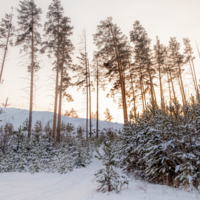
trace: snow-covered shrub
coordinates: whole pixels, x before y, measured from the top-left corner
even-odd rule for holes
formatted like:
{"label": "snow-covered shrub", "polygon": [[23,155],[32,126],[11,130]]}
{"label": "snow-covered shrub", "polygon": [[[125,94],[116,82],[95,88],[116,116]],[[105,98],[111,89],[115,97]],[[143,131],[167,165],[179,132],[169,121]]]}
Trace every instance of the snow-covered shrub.
{"label": "snow-covered shrub", "polygon": [[34,132],[38,134],[41,133],[42,133],[43,129],[42,126],[42,122],[38,120],[37,120],[35,125],[34,128]]}
{"label": "snow-covered shrub", "polygon": [[13,124],[9,123],[6,123],[4,127],[4,133],[7,134],[12,134],[14,130]]}
{"label": "snow-covered shrub", "polygon": [[99,170],[95,173],[96,179],[96,180],[99,184],[97,191],[98,189],[98,191],[107,192],[105,191],[112,192],[110,191],[120,192],[122,186],[129,183],[128,178],[124,173],[123,175],[122,171],[118,168],[117,169],[118,162],[116,158],[115,159],[115,154],[116,152],[114,147],[111,141],[106,141],[103,146],[102,148],[103,152],[103,155],[100,154],[99,150],[95,150],[97,151],[97,155],[95,157],[102,161],[102,164],[106,167],[104,168]]}
{"label": "snow-covered shrub", "polygon": [[165,111],[161,110],[157,107],[153,107],[149,106],[142,116],[136,118],[133,122],[128,122],[119,138],[118,147],[118,158],[120,158],[120,166],[127,172],[133,172],[140,178],[151,182],[169,185],[175,185],[178,187],[184,188],[191,191],[193,186],[197,188],[200,184],[200,108],[200,103],[193,101],[191,104],[183,107],[176,102],[165,109]]}
{"label": "snow-covered shrub", "polygon": [[78,136],[74,141],[74,149],[73,153],[74,161],[74,166],[77,168],[81,167],[85,167],[91,163],[91,160],[93,156],[93,152],[92,147],[90,144],[91,143],[86,142],[82,137]]}
{"label": "snow-covered shrub", "polygon": [[85,167],[91,162],[93,149],[91,144],[86,142],[82,137],[72,137],[67,134],[64,134],[60,143],[58,144],[51,136],[51,132],[47,133],[41,133],[42,129],[40,129],[40,123],[37,122],[35,131],[33,131],[30,138],[28,138],[27,131],[28,130],[20,128],[17,133],[12,135],[8,134],[5,136],[9,136],[8,141],[6,138],[6,143],[4,143],[5,138],[4,132],[0,138],[1,145],[0,146],[0,172],[29,172],[34,173],[43,171],[44,172],[52,173],[55,172],[62,173],[66,173],[73,170],[73,168],[81,167]]}
{"label": "snow-covered shrub", "polygon": [[71,134],[75,129],[74,125],[70,123],[67,123],[66,128],[67,133]]}
{"label": "snow-covered shrub", "polygon": [[48,121],[44,128],[44,132],[47,134],[48,134],[52,132],[52,129],[50,125],[50,123],[52,122]]}

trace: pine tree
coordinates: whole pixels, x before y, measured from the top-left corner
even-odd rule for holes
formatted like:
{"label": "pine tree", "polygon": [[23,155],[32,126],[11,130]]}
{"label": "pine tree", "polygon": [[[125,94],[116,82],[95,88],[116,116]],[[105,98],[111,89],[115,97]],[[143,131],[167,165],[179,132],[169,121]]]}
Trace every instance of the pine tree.
{"label": "pine tree", "polygon": [[71,110],[69,111],[66,110],[64,116],[76,118],[79,118],[76,110],[73,109],[75,108],[71,108]]}
{"label": "pine tree", "polygon": [[91,160],[93,156],[92,157],[92,152],[90,147],[88,143],[86,143],[86,142],[81,136],[81,135],[80,133],[75,141],[75,144],[74,145],[75,149],[73,153],[74,161],[74,167],[78,168],[83,167],[85,167],[90,164]]}
{"label": "pine tree", "polygon": [[9,14],[6,14],[4,18],[3,18],[1,23],[0,24],[0,40],[1,38],[0,48],[3,48],[3,57],[1,65],[0,78],[0,85],[2,81],[2,76],[5,63],[8,50],[9,45],[13,46],[12,39],[13,35],[14,37],[14,31],[15,29],[12,23],[13,13]]}
{"label": "pine tree", "polygon": [[107,121],[111,122],[113,119],[113,117],[112,117],[108,108],[106,108],[106,111],[104,113],[105,117],[105,121]]}
{"label": "pine tree", "polygon": [[139,70],[140,78],[139,77],[140,81],[141,94],[143,101],[143,111],[145,107],[144,100],[145,102],[144,94],[145,94],[143,81],[144,83],[144,78],[148,78],[147,79],[146,83],[149,89],[148,89],[150,93],[151,97],[151,104],[155,106],[157,104],[156,99],[155,93],[153,80],[155,77],[156,72],[153,65],[151,51],[150,46],[151,40],[149,39],[147,34],[145,30],[141,25],[139,21],[136,21],[133,26],[133,31],[130,32],[130,39],[134,44],[134,55],[135,63],[137,66]]}
{"label": "pine tree", "polygon": [[18,13],[18,24],[19,28],[17,30],[17,36],[16,45],[23,45],[21,50],[20,52],[24,51],[26,53],[30,55],[30,65],[27,66],[28,70],[28,73],[29,71],[31,76],[30,85],[30,99],[29,118],[29,123],[28,132],[29,138],[31,135],[32,121],[33,99],[33,93],[34,77],[34,73],[40,68],[39,63],[37,60],[37,54],[39,50],[39,46],[41,43],[41,39],[40,34],[37,29],[41,27],[41,26],[40,22],[42,10],[36,6],[34,0],[24,0],[19,2],[19,9],[17,9]]}
{"label": "pine tree", "polygon": [[182,74],[183,69],[182,68],[182,67],[184,63],[184,56],[179,52],[180,48],[180,43],[177,42],[176,38],[170,38],[168,51],[169,53],[168,57],[170,65],[174,72],[172,77],[170,77],[171,79],[173,78],[177,79],[181,94],[183,106],[187,104],[186,97],[184,89]]}
{"label": "pine tree", "polygon": [[97,66],[96,69],[96,79],[97,87],[96,85],[97,95],[97,103],[96,104],[97,108],[96,111],[97,109],[96,114],[96,137],[98,138],[99,137],[98,133],[99,129],[99,69],[98,56],[96,56],[97,61],[96,66]]}
{"label": "pine tree", "polygon": [[[96,136],[98,139],[99,135],[99,130],[98,132],[99,126],[99,94],[100,86],[105,92],[105,86],[107,85],[107,81],[106,83],[104,77],[105,72],[105,68],[100,67],[102,64],[103,66],[103,59],[100,58],[97,52],[94,52],[93,57],[93,64],[91,65],[92,71],[91,76],[94,77],[94,82],[96,82],[96,114],[91,114],[91,118],[94,119],[96,119]],[[95,91],[95,88],[92,89]],[[94,116],[95,115],[97,116]]]}
{"label": "pine tree", "polygon": [[122,132],[119,136],[119,140],[117,150],[117,157],[119,157],[120,162],[120,166],[122,166],[124,171],[125,171],[129,172],[127,173],[134,172],[134,170],[139,170],[138,159],[139,159],[138,150],[138,141],[137,136],[138,138],[137,129],[137,124],[135,123],[128,122],[126,127],[124,128],[123,133]]}
{"label": "pine tree", "polygon": [[103,66],[107,71],[108,72],[104,75],[109,79],[109,81],[113,83],[113,88],[111,88],[111,94],[113,95],[120,91],[121,89],[121,98],[123,111],[124,121],[124,125],[128,119],[127,110],[125,79],[125,74],[127,59],[130,55],[130,52],[126,50],[127,42],[127,38],[122,33],[119,27],[115,24],[113,24],[111,16],[105,20],[100,22],[100,23],[97,27],[97,32],[94,36],[94,42],[98,49],[98,54],[100,58],[104,62]]}
{"label": "pine tree", "polygon": [[99,186],[97,190],[104,192],[108,191],[109,192],[113,191],[120,192],[121,187],[129,182],[127,177],[125,174],[121,175],[122,172],[118,169],[117,168],[118,162],[116,158],[115,157],[115,149],[111,141],[107,141],[106,143],[105,141],[103,148],[102,147],[104,154],[102,155],[100,154],[98,150],[97,149],[97,154],[95,157],[102,161],[102,163],[105,167],[105,168],[98,170],[94,175],[96,176],[96,180],[99,184]]}
{"label": "pine tree", "polygon": [[92,127],[92,121],[91,123],[92,115],[91,117],[92,112],[91,107],[92,103],[91,88],[92,83],[91,80],[91,75],[89,61],[88,62],[88,85],[89,99],[89,134],[91,138],[92,134],[92,129],[91,131]]}
{"label": "pine tree", "polygon": [[36,135],[37,134],[42,133],[42,129],[43,130],[41,121],[37,120],[34,128],[35,130]]}
{"label": "pine tree", "polygon": [[165,49],[164,45],[160,44],[160,41],[157,36],[156,39],[156,45],[154,45],[154,54],[155,60],[157,67],[156,65],[156,69],[158,72],[159,83],[160,89],[160,97],[161,107],[163,111],[165,108],[164,96],[163,83],[163,77],[165,73],[164,69],[165,65],[164,66],[165,62],[165,55],[166,47]]}
{"label": "pine tree", "polygon": [[145,65],[143,62],[143,56],[142,58],[143,53],[141,53],[141,51],[142,45],[138,42],[137,41],[137,37],[139,41],[142,41],[141,37],[142,33],[143,30],[144,32],[144,28],[141,26],[139,21],[136,21],[133,26],[133,31],[130,32],[131,41],[133,41],[133,37],[132,39],[133,35],[136,39],[134,43],[135,45],[133,50],[134,56],[134,63],[133,63],[131,72],[136,76],[134,77],[136,86],[135,86],[137,90],[140,90],[142,103],[143,111],[143,113],[147,106],[146,99],[146,94],[149,89],[149,87],[146,83],[146,79],[148,79],[148,74],[145,69]]}
{"label": "pine tree", "polygon": [[74,66],[74,70],[76,73],[77,74],[73,77],[77,79],[75,83],[75,84],[78,88],[78,90],[82,88],[83,93],[87,94],[86,95],[86,132],[86,140],[88,140],[88,119],[89,95],[89,68],[87,46],[87,39],[86,30],[84,29],[81,36],[80,47],[80,51],[79,49],[80,56],[77,57],[78,61],[79,59],[79,64],[78,64]]}
{"label": "pine tree", "polygon": [[72,108],[70,112],[71,117],[75,118],[79,118],[77,112],[77,111]]}
{"label": "pine tree", "polygon": [[6,134],[10,134],[11,136],[12,132],[13,134],[14,128],[13,124],[9,123],[6,123],[4,126],[4,133]]}
{"label": "pine tree", "polygon": [[196,73],[193,60],[196,58],[192,56],[193,53],[192,48],[190,42],[191,41],[187,38],[183,38],[183,42],[185,47],[184,51],[185,59],[186,57],[185,63],[189,63],[192,77],[195,91],[196,93],[196,97],[199,98],[199,88],[197,82]]}
{"label": "pine tree", "polygon": [[91,115],[92,120],[93,119],[97,119],[97,112],[95,113],[92,112]]}
{"label": "pine tree", "polygon": [[69,133],[70,133],[75,130],[74,125],[70,123],[67,123],[66,127],[66,131]]}
{"label": "pine tree", "polygon": [[50,125],[50,121],[48,121],[44,128],[45,133],[47,134],[51,133],[50,134],[52,133],[52,129]]}
{"label": "pine tree", "polygon": [[28,131],[29,121],[27,117],[26,120],[23,122],[22,127],[22,131]]}
{"label": "pine tree", "polygon": [[48,51],[48,57],[52,57],[52,54],[55,59],[53,62],[55,66],[54,70],[56,71],[56,79],[55,88],[54,115],[53,120],[52,137],[55,138],[56,136],[56,122],[58,94],[58,90],[59,72],[60,59],[60,55],[61,43],[60,45],[61,40],[60,39],[62,27],[63,13],[64,11],[62,6],[61,5],[60,0],[53,0],[53,2],[49,5],[48,9],[47,18],[48,21],[45,23],[44,28],[46,41],[44,42],[43,43],[43,47],[41,51],[44,53],[47,49]]}
{"label": "pine tree", "polygon": [[[62,52],[60,58],[61,56],[61,67],[60,72],[61,70],[60,77],[59,98],[59,105],[57,129],[57,142],[60,142],[60,131],[61,115],[62,105],[63,89],[65,89],[65,90],[70,86],[70,82],[71,80],[68,75],[69,72],[68,71],[70,67],[71,61],[72,63],[71,55],[74,48],[71,42],[68,37],[72,34],[72,29],[74,28],[69,25],[70,21],[71,20],[67,17],[65,17],[62,19],[61,26],[60,36],[61,52]],[[65,87],[63,87],[63,82],[65,83]]]}
{"label": "pine tree", "polygon": [[[127,64],[128,68],[127,73],[125,77],[127,81],[127,86],[125,87],[129,87],[129,91],[127,93],[127,99],[128,105],[129,107],[133,106],[130,112],[132,112],[133,111],[135,119],[137,115],[137,108],[136,104],[138,95],[137,93],[138,93],[136,88],[137,86],[137,81],[136,81],[138,77],[137,76],[135,64],[131,62],[131,57],[128,57],[127,60]],[[128,45],[126,48],[130,51],[133,51],[133,49]]]}
{"label": "pine tree", "polygon": [[56,167],[56,171],[61,174],[63,174],[73,170],[73,160],[74,162],[72,155],[71,157],[71,153],[70,153],[68,144],[65,142],[61,142],[56,153],[56,157],[55,155],[53,161],[55,164],[54,164]]}

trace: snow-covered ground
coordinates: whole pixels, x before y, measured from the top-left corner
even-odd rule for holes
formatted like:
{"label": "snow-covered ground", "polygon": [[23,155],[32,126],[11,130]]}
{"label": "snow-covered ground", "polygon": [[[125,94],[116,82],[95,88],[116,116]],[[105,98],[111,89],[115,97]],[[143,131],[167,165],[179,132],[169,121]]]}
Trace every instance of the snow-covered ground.
{"label": "snow-covered ground", "polygon": [[[23,124],[27,117],[28,119],[29,114],[28,110],[19,109],[15,108],[1,108],[0,106],[0,109],[3,109],[4,113],[1,115],[0,116],[0,126],[5,124],[8,123],[8,122],[13,124],[15,130],[18,130],[19,126]],[[52,124],[53,116],[53,112],[43,111],[33,111],[33,123],[32,121],[33,127],[37,120],[39,120],[42,122],[43,128],[47,123],[49,120]],[[76,129],[76,127],[80,126],[85,129],[85,125],[86,123],[85,119],[81,118],[74,118],[62,116],[61,120],[65,123],[70,123],[74,125]],[[122,129],[122,127],[123,125],[119,123],[115,123],[104,121],[99,121],[99,130],[102,130],[103,128],[107,129],[109,128],[114,129],[118,129],[116,130]],[[96,127],[96,120],[93,119],[92,122],[92,128],[95,129]]]}
{"label": "snow-covered ground", "polygon": [[[75,169],[73,171],[66,174],[50,173],[51,174],[43,173],[37,173],[33,174],[27,173],[0,173],[0,200],[72,200],[136,200],[196,200],[196,199],[200,200],[200,194],[196,191],[190,193],[166,186],[157,185],[144,183],[138,180],[133,179],[128,186],[125,186],[119,194],[113,193],[102,193],[96,191],[97,185],[94,174],[98,169],[102,168],[102,164],[98,159],[94,158],[92,163],[85,168]],[[25,120],[28,116],[28,111],[14,108],[7,108],[2,116],[0,114],[0,125],[3,125],[8,122],[12,123],[16,130]],[[53,112],[45,112],[33,111],[33,124],[40,119],[44,127],[47,122],[53,118]],[[76,127],[80,126],[85,127],[85,119],[79,119],[62,116],[62,121],[66,123],[72,123]],[[100,121],[100,129],[106,128],[118,129],[122,129],[122,124]],[[95,128],[96,120],[92,120],[93,127]]]}
{"label": "snow-covered ground", "polygon": [[[127,189],[126,185],[119,194],[113,193],[102,193],[96,191],[97,185],[94,176],[95,171],[102,167],[101,163],[98,159],[94,158],[93,162],[86,168],[74,169],[75,170],[66,174],[53,174],[37,173],[33,174],[27,173],[4,173],[0,174],[0,200],[123,200],[189,200],[193,200],[200,199],[200,194],[195,193],[190,193],[176,189],[166,186],[157,185],[149,184],[144,184],[140,181],[132,180]],[[145,188],[146,186],[146,191],[139,189],[139,185],[141,185]]]}

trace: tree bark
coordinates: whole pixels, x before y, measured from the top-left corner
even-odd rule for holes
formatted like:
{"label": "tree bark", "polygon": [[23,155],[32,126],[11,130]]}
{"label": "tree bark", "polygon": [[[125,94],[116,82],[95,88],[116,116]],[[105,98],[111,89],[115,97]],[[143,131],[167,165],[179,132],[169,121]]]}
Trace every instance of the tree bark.
{"label": "tree bark", "polygon": [[129,72],[131,80],[132,94],[133,96],[134,106],[133,110],[134,108],[134,116],[136,119],[136,109],[137,111],[136,106],[136,101],[135,92],[134,88],[132,75],[130,69],[131,71],[130,62],[131,61],[128,61],[129,67]]}
{"label": "tree bark", "polygon": [[[57,62],[56,66],[57,64],[56,69],[56,80],[55,93],[55,97],[54,110],[53,125],[53,130],[52,130],[53,132],[52,135],[53,133],[52,137],[55,138],[56,134],[56,123],[57,111],[57,107],[58,91],[58,87],[59,71],[59,49],[60,45],[59,40],[59,26],[58,26],[57,35]],[[58,20],[58,25],[59,25],[59,18]]]}
{"label": "tree bark", "polygon": [[171,94],[171,88],[170,83],[169,72],[167,72],[168,82],[169,91],[170,103],[170,105],[172,101]]}
{"label": "tree bark", "polygon": [[182,93],[183,105],[186,105],[187,103],[184,89],[183,83],[181,70],[180,65],[178,65],[179,71],[180,87],[180,90],[183,90],[181,91]]}
{"label": "tree bark", "polygon": [[[11,26],[10,26],[7,37],[5,50],[4,53],[3,59],[1,67],[0,79],[0,83],[1,85],[3,70],[4,66],[7,53],[8,48],[8,44],[10,36]],[[12,22],[11,20],[10,23]],[[11,19],[12,21],[12,18]]]}
{"label": "tree bark", "polygon": [[31,137],[32,121],[32,114],[33,98],[33,86],[34,70],[34,32],[33,19],[33,15],[32,17],[32,32],[31,47],[31,77],[30,92],[30,98],[29,113],[29,120],[28,131],[28,135],[29,139]]}
{"label": "tree bark", "polygon": [[146,105],[144,97],[144,90],[143,83],[141,78],[142,76],[141,67],[139,68],[140,72],[140,86],[141,94],[143,109],[143,113],[145,111]]}
{"label": "tree bark", "polygon": [[191,56],[189,62],[192,74],[193,78],[194,85],[196,93],[197,98],[199,98],[199,90],[196,77],[196,73],[193,61],[192,56],[193,55],[189,55]]}
{"label": "tree bark", "polygon": [[98,72],[99,74],[98,67],[98,59],[97,62],[97,112],[96,127],[96,137],[98,138],[99,137],[98,132],[98,126],[99,120],[98,122],[99,113],[98,115],[99,107],[99,96],[98,98],[99,93],[98,95],[99,91],[98,92],[99,88],[99,76]]}
{"label": "tree bark", "polygon": [[117,47],[117,46],[113,32],[112,27],[112,26],[113,25],[109,24],[111,28],[111,32],[114,46],[115,50],[115,54],[117,59],[118,69],[120,81],[121,90],[122,98],[123,109],[124,123],[125,124],[128,119],[127,110],[126,98],[125,87],[125,83],[124,78],[122,72],[122,67],[121,60],[119,58],[119,53]]}
{"label": "tree bark", "polygon": [[91,116],[91,89],[90,74],[90,70],[89,61],[88,64],[88,73],[89,77],[88,75],[89,81],[89,119],[90,123],[88,124],[90,124],[89,129],[89,134],[91,138],[92,135],[92,131],[91,127],[92,129]]}
{"label": "tree bark", "polygon": [[172,87],[173,94],[175,103],[177,103],[177,101],[174,88],[173,82],[171,74],[171,72],[169,72],[170,76],[170,79]]}
{"label": "tree bark", "polygon": [[163,93],[162,80],[161,73],[160,64],[159,67],[159,78],[160,88],[160,92],[161,104],[161,108],[164,112],[165,108],[164,97]]}
{"label": "tree bark", "polygon": [[57,131],[57,142],[60,143],[60,129],[61,119],[62,103],[62,96],[63,80],[63,72],[64,68],[63,70],[64,62],[64,56],[65,48],[64,44],[65,46],[65,40],[63,43],[62,61],[61,70],[60,80],[60,84],[59,99],[59,105],[58,116]]}
{"label": "tree bark", "polygon": [[88,71],[87,56],[87,48],[86,37],[85,28],[84,30],[84,40],[85,54],[85,60],[86,74],[86,139],[88,142]]}

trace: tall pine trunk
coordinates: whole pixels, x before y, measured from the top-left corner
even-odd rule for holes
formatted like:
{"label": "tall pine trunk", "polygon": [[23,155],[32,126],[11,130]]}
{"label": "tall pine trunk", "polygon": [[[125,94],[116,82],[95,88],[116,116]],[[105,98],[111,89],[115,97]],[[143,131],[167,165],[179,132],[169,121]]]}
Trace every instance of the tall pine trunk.
{"label": "tall pine trunk", "polygon": [[172,101],[171,92],[171,88],[170,83],[169,72],[167,72],[168,83],[169,91],[170,103],[170,105]]}
{"label": "tall pine trunk", "polygon": [[97,114],[96,118],[97,116],[96,123],[96,137],[98,138],[99,137],[98,132],[99,118],[98,120],[99,116],[99,113],[98,115],[99,109],[99,93],[98,95],[99,91],[99,76],[98,72],[99,74],[98,69],[98,59],[97,62],[97,78],[96,76],[97,82],[97,106],[96,110],[97,108],[97,113],[95,114]]}
{"label": "tall pine trunk", "polygon": [[179,74],[179,78],[180,82],[179,81],[180,88],[182,95],[183,106],[184,105],[186,105],[187,104],[186,97],[183,84],[182,75],[180,65],[178,65]]}
{"label": "tall pine trunk", "polygon": [[[150,86],[151,101],[153,107],[156,106],[157,102],[156,103],[156,98],[154,94],[154,89],[152,77],[150,69],[150,65],[147,59],[147,72],[149,76]],[[146,58],[148,59],[147,51],[145,49]]]}
{"label": "tall pine trunk", "polygon": [[61,67],[60,80],[60,84],[59,99],[59,103],[58,116],[57,131],[57,142],[60,143],[60,128],[61,120],[62,104],[62,98],[63,82],[63,73],[64,59],[65,45],[64,47],[65,42],[64,40],[62,50],[62,62]]}
{"label": "tall pine trunk", "polygon": [[[56,134],[56,125],[57,111],[57,107],[58,91],[58,87],[59,71],[59,49],[60,45],[59,38],[59,26],[57,32],[57,62],[56,66],[57,64],[56,69],[56,82],[55,91],[54,110],[53,125],[53,133],[52,137],[55,138]],[[59,21],[58,19],[58,23],[59,25]]]}
{"label": "tall pine trunk", "polygon": [[172,77],[171,72],[169,72],[170,76],[170,79],[172,87],[173,94],[174,98],[174,102],[177,103],[177,101],[174,87]]}
{"label": "tall pine trunk", "polygon": [[86,37],[86,33],[84,28],[84,40],[85,54],[85,60],[86,74],[86,139],[88,142],[88,70],[87,55],[87,48]]}
{"label": "tall pine trunk", "polygon": [[140,88],[142,101],[143,109],[143,113],[145,111],[146,105],[145,101],[144,92],[143,82],[141,77],[142,77],[141,67],[139,68],[140,70],[140,78],[139,76],[140,80]]}
{"label": "tall pine trunk", "polygon": [[200,57],[200,52],[199,48],[197,44],[197,43],[196,41],[196,45],[199,57]]}
{"label": "tall pine trunk", "polygon": [[193,61],[192,56],[193,55],[189,55],[191,56],[189,61],[190,67],[192,74],[194,85],[194,87],[196,92],[196,96],[199,100],[200,95],[199,97],[199,90],[197,82],[196,73]]}
{"label": "tall pine trunk", "polygon": [[148,71],[147,69],[149,76],[150,84],[150,88],[151,100],[152,106],[154,106],[156,102],[155,101],[153,88],[153,84],[151,74],[148,66]]}
{"label": "tall pine trunk", "polygon": [[33,86],[34,70],[34,32],[33,19],[33,15],[32,17],[32,32],[31,47],[31,76],[30,91],[30,98],[29,113],[29,120],[28,131],[28,135],[29,139],[31,137],[32,121],[32,114],[33,98]]}
{"label": "tall pine trunk", "polygon": [[129,68],[129,72],[131,80],[131,85],[133,98],[134,103],[133,101],[134,106],[133,104],[134,108],[133,106],[134,112],[134,116],[136,119],[136,109],[137,111],[136,106],[136,102],[135,91],[134,87],[133,80],[131,72],[130,62],[128,59]]}
{"label": "tall pine trunk", "polygon": [[162,81],[161,72],[160,65],[159,68],[159,78],[160,90],[160,94],[161,104],[161,108],[164,112],[165,108],[164,97],[163,90]]}
{"label": "tall pine trunk", "polygon": [[90,126],[89,124],[90,129],[89,127],[89,134],[91,138],[92,134],[92,130],[91,127],[92,129],[91,116],[91,89],[90,74],[90,70],[89,61],[88,64],[88,71],[89,77],[88,75],[89,81],[89,118],[90,124],[89,122]]}
{"label": "tall pine trunk", "polygon": [[[7,37],[6,44],[3,57],[1,68],[0,79],[0,84],[2,80],[2,78],[3,70],[4,66],[7,53],[8,47],[9,37],[10,39],[11,26],[10,26]],[[12,21],[12,17],[10,23],[10,25]]]}
{"label": "tall pine trunk", "polygon": [[119,75],[120,81],[121,90],[122,100],[123,109],[124,123],[125,124],[128,119],[127,110],[126,97],[125,82],[123,75],[121,60],[119,58],[120,56],[117,48],[117,44],[115,40],[114,34],[112,29],[112,25],[110,23],[112,37],[115,50],[115,54],[117,58],[117,63]]}

